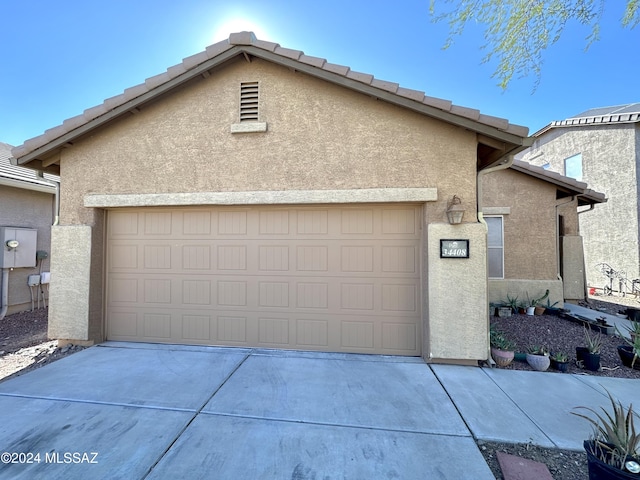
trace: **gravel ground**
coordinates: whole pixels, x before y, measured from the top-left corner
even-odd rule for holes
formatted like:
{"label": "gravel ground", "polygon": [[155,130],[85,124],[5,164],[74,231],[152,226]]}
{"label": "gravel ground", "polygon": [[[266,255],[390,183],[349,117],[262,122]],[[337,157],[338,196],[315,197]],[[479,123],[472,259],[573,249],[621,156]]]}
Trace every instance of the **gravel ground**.
{"label": "gravel ground", "polygon": [[0,382],[12,377],[25,373],[71,354],[82,349],[83,347],[73,345],[62,348],[58,348],[56,340],[49,340],[47,336],[48,319],[47,319],[48,309],[38,309],[33,311],[28,311],[6,316],[0,323]]}
{"label": "gravel ground", "polygon": [[[42,309],[7,316],[0,323],[0,382],[35,369],[81,350],[81,346],[68,346],[61,349],[57,347],[57,341],[47,339],[47,309]],[[546,315],[538,316],[515,315],[508,318],[491,317],[492,322],[499,326],[522,350],[533,344],[547,344],[551,349],[567,351],[575,360],[575,347],[583,345],[583,330],[581,326],[555,316]],[[493,474],[499,479],[503,478],[496,456],[499,451],[544,463],[556,480],[582,480],[588,478],[586,456],[583,452],[536,447],[530,444],[512,444],[478,441],[478,446]],[[603,336],[602,364],[605,368],[598,372],[586,372],[573,362],[570,372],[592,375],[640,379],[640,371],[630,369],[621,365],[615,349],[621,342],[613,337]],[[629,306],[640,307],[640,303],[633,297],[591,297],[583,306],[613,314]],[[531,370],[529,366],[522,362],[513,362],[509,369]],[[562,374],[551,370],[548,374]]]}
{"label": "gravel ground", "polygon": [[[578,366],[575,361],[575,347],[584,345],[584,331],[581,325],[556,316],[544,315],[538,316],[514,315],[506,318],[491,317],[491,323],[499,327],[518,347],[518,351],[524,352],[528,346],[546,344],[550,349],[568,352],[573,360],[570,364],[569,373],[623,378],[640,379],[640,370],[633,370],[621,364],[616,348],[623,342],[617,337],[604,335],[601,356],[602,369],[597,372],[586,371]],[[548,449],[527,444],[505,444],[477,441],[480,450],[496,478],[503,479],[496,455],[498,451],[545,463],[555,480],[583,480],[588,478],[586,453],[568,450]],[[610,314],[615,314],[629,307],[640,308],[640,303],[633,297],[591,297],[587,300],[580,305]],[[513,362],[507,369],[532,370],[526,362]],[[553,370],[548,370],[549,374],[564,374]]]}

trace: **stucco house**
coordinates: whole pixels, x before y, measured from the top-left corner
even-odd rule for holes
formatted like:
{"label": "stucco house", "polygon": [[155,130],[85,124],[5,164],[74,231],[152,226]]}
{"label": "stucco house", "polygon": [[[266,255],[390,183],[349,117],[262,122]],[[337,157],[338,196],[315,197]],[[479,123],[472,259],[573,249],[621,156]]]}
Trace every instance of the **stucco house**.
{"label": "stucco house", "polygon": [[517,298],[521,302],[540,297],[549,289],[548,303],[561,307],[565,301],[577,301],[585,298],[585,271],[583,242],[579,226],[580,211],[597,211],[601,206],[593,210],[593,206],[606,202],[605,194],[588,189],[588,184],[515,159],[510,167],[482,177],[481,210],[488,227],[488,274],[490,301],[498,305],[509,298]]}
{"label": "stucco house", "polygon": [[[617,271],[623,271],[629,280],[640,278],[639,216],[640,160],[640,102],[616,106],[595,108],[564,120],[554,121],[534,134],[534,141],[530,148],[518,155],[519,159],[588,183],[593,188],[606,194],[608,202],[592,211],[580,215],[580,230],[584,238],[586,273],[588,285],[602,290],[609,285],[609,278],[596,266],[605,262]],[[616,291],[619,287],[618,279],[614,279],[613,286]]]}
{"label": "stucco house", "polygon": [[[425,360],[474,364],[488,358],[487,227],[478,219],[478,175],[505,163],[529,144],[528,129],[373,77],[241,32],[98,105],[12,150],[14,164],[61,174],[60,223],[52,229],[52,290],[49,335],[62,341],[89,342],[111,340],[220,345],[422,356]],[[457,196],[465,213],[460,224],[449,223],[447,213]]]}
{"label": "stucco house", "polygon": [[[42,272],[49,272],[49,263],[51,226],[54,222],[54,215],[57,185],[59,181],[59,176],[48,174],[41,176],[31,169],[12,165],[10,161],[12,145],[0,142],[0,233],[18,230],[23,234],[31,232],[36,239],[30,257],[26,263],[30,266],[13,268],[4,262],[4,252],[7,248],[2,237],[3,258],[0,263],[3,273],[0,277],[0,291],[3,295],[0,299],[0,319],[5,315],[32,309],[32,297],[34,300],[33,306],[38,306],[38,293],[40,297],[40,306],[44,308],[48,288],[29,287],[28,282],[29,275],[38,275]],[[6,295],[7,302],[2,301]],[[2,280],[6,279],[6,286]]]}

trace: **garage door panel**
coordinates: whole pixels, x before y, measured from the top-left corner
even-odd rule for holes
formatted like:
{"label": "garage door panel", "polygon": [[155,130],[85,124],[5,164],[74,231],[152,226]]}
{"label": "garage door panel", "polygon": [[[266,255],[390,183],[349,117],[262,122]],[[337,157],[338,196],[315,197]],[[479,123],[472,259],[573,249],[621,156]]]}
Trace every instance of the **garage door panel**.
{"label": "garage door panel", "polygon": [[329,284],[325,282],[308,282],[297,282],[296,299],[296,307],[302,309],[319,309],[326,310],[329,306]]}
{"label": "garage door panel", "polygon": [[212,342],[216,340],[223,344],[242,346],[250,344],[247,333],[248,329],[248,318],[245,316],[223,315],[218,315],[217,322],[216,338],[211,338]]}
{"label": "garage door panel", "polygon": [[237,207],[119,210],[108,214],[107,326],[109,339],[171,343],[181,343],[414,355],[420,355],[420,207],[414,205],[376,206],[282,207]]}
{"label": "garage door panel", "polygon": [[212,232],[211,212],[205,211],[186,211],[182,213],[182,226],[181,231],[185,236],[192,235],[196,235],[200,236],[204,235],[209,236]]}

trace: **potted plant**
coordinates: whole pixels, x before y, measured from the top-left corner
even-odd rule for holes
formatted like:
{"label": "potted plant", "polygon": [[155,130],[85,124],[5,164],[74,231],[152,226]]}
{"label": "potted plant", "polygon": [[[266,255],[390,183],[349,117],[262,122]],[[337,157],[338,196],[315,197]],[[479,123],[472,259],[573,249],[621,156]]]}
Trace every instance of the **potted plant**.
{"label": "potted plant", "polygon": [[491,326],[490,333],[491,355],[496,364],[501,367],[506,367],[513,361],[515,354],[515,345],[505,337],[504,333]]}
{"label": "potted plant", "polygon": [[593,417],[574,412],[571,413],[589,421],[594,427],[594,432],[589,440],[585,440],[583,444],[587,455],[589,478],[602,480],[613,479],[638,479],[640,471],[640,434],[636,433],[632,405],[630,405],[626,412],[620,401],[615,400],[607,390],[612,409],[608,411],[602,406],[603,415],[588,407],[576,407],[590,411],[595,416]]}
{"label": "potted plant", "polygon": [[544,346],[533,346],[529,347],[526,356],[527,363],[536,371],[546,371],[550,365],[550,361],[548,349]]}
{"label": "potted plant", "polygon": [[556,305],[560,302],[556,301],[552,303],[551,303],[549,299],[547,297],[545,308],[545,312],[548,314],[559,316],[561,309],[556,307]]}
{"label": "potted plant", "polygon": [[507,305],[511,308],[513,314],[517,314],[518,312],[519,305],[517,296],[511,298],[509,294],[507,294],[507,299],[505,303]]}
{"label": "potted plant", "polygon": [[511,305],[507,303],[503,302],[497,303],[491,303],[490,306],[491,315],[495,315],[502,318],[506,317],[510,317],[513,313],[513,309]]}
{"label": "potted plant", "polygon": [[620,334],[620,333],[617,329],[619,336],[627,343],[617,347],[618,353],[623,364],[624,365],[631,368],[635,368],[640,370],[640,335],[634,335],[632,340],[630,340]]}
{"label": "potted plant", "polygon": [[636,338],[640,337],[640,321],[632,321],[630,326],[626,326],[624,327],[627,331],[631,340],[632,344],[634,342]]}
{"label": "potted plant", "polygon": [[547,298],[549,294],[548,288],[545,293],[542,297],[530,299],[528,292],[527,295],[528,304],[526,310],[527,315],[534,315],[536,312],[536,308],[542,308],[541,314],[544,312],[544,307],[539,307],[540,302],[541,302]]}
{"label": "potted plant", "polygon": [[559,371],[563,372],[567,372],[569,363],[569,357],[567,353],[563,352],[554,352],[551,356],[551,363],[553,367]]}
{"label": "potted plant", "polygon": [[600,367],[600,352],[602,344],[601,334],[598,332],[592,332],[591,327],[584,326],[584,335],[587,351],[583,353],[583,359],[584,368],[591,371],[598,371]]}

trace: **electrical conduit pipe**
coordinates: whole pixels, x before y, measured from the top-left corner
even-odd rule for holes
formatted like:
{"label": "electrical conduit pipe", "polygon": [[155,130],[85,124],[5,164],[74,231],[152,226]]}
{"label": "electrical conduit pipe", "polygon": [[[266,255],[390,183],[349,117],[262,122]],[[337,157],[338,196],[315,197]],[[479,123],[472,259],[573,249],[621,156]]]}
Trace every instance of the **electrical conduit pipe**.
{"label": "electrical conduit pipe", "polygon": [[0,320],[4,319],[5,316],[8,310],[8,289],[9,281],[8,283],[9,275],[9,268],[2,268],[2,290],[0,308]]}
{"label": "electrical conduit pipe", "polygon": [[[477,199],[478,211],[477,213],[479,222],[483,224],[485,229],[485,234],[488,234],[488,226],[484,218],[482,210],[482,197],[483,191],[482,182],[484,175],[509,168],[513,165],[514,158],[514,154],[507,154],[505,163],[504,163],[482,170],[477,175]],[[490,331],[490,319],[487,312],[487,324],[488,346],[487,361],[489,365],[493,365],[493,360],[491,356]],[[487,306],[489,303],[489,293],[487,287]],[[487,258],[487,273],[488,271],[488,256]]]}

